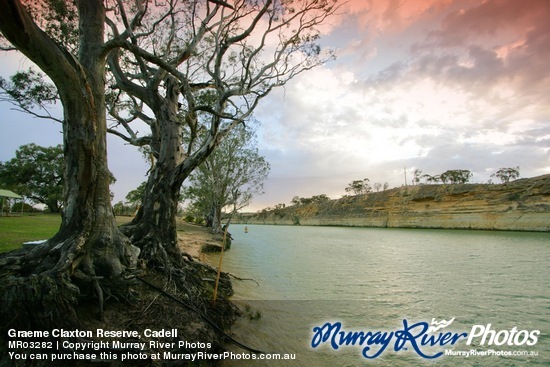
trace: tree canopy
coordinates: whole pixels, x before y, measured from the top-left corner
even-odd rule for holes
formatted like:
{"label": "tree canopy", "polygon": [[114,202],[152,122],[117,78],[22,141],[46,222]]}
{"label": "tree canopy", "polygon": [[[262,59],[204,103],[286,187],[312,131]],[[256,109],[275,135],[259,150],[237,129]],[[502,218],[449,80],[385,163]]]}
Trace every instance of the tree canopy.
{"label": "tree canopy", "polygon": [[518,178],[520,175],[520,168],[521,167],[517,166],[515,167],[511,167],[501,168],[491,175],[491,177],[496,177],[500,179],[502,183],[506,183],[510,181],[510,180],[514,180]]}
{"label": "tree canopy", "polygon": [[355,180],[348,184],[348,185],[345,189],[345,191],[354,195],[365,194],[366,194],[372,191],[372,189],[369,183],[371,181],[367,178],[362,179],[364,180]]}
{"label": "tree canopy", "polygon": [[[275,88],[281,87],[297,76],[334,58],[330,50],[324,51],[318,46],[319,28],[338,8],[337,2],[332,0],[274,1],[270,0],[256,1],[236,0],[229,6],[224,3],[207,1],[167,2],[155,7],[156,12],[148,12],[143,9],[127,9],[121,16],[129,24],[137,24],[130,41],[108,56],[110,91],[107,98],[110,114],[115,119],[109,130],[133,145],[148,145],[155,162],[151,170],[142,205],[136,217],[123,230],[144,251],[156,252],[176,244],[175,216],[177,212],[181,185],[191,173],[230,135],[232,130],[249,119],[260,102]],[[110,33],[115,36],[120,34],[117,23],[107,21]],[[155,239],[164,239],[158,244]],[[148,129],[142,129],[144,122]]]}
{"label": "tree canopy", "polygon": [[47,206],[50,211],[54,213],[59,212],[62,206],[63,194],[63,170],[64,166],[63,157],[63,149],[61,145],[53,147],[42,147],[32,143],[20,147],[15,154],[15,158],[0,164],[0,185],[13,190],[37,203],[41,203]]}
{"label": "tree canopy", "polygon": [[[132,283],[138,264],[153,269],[163,269],[166,280],[177,284],[178,289],[201,310],[213,307],[205,299],[203,281],[211,275],[207,269],[183,256],[177,245],[175,219],[181,185],[191,172],[211,154],[230,131],[250,117],[260,100],[298,75],[332,58],[331,52],[324,54],[317,43],[319,28],[338,7],[333,0],[260,1],[234,0],[230,4],[216,0],[165,1],[65,0],[0,0],[0,30],[5,38],[0,47],[20,51],[53,82],[63,108],[64,192],[64,213],[58,234],[42,245],[2,256],[2,263],[11,265],[2,269],[0,319],[10,320],[10,328],[50,330],[52,325],[70,330],[78,329],[81,324],[74,307],[85,296],[97,298],[99,317],[103,317],[104,297],[127,300],[133,296]],[[150,173],[141,210],[123,234],[116,224],[110,199],[106,136],[108,130],[135,145],[149,145],[156,161]],[[146,125],[145,134],[138,134],[135,121]],[[115,121],[107,127],[107,109]],[[217,314],[231,313],[231,307]]]}
{"label": "tree canopy", "polygon": [[184,197],[190,200],[192,207],[207,219],[207,224],[216,232],[221,231],[221,213],[223,208],[230,207],[230,212],[232,213],[248,205],[255,194],[262,194],[264,180],[266,179],[270,169],[269,163],[260,155],[256,146],[255,134],[251,129],[241,125],[231,131],[229,135],[223,140],[218,149],[205,160],[189,177],[190,186],[184,189]]}
{"label": "tree canopy", "polygon": [[415,170],[414,183],[420,183],[420,178],[424,178],[428,184],[440,182],[444,184],[450,183],[451,184],[463,184],[469,182],[473,175],[470,170],[460,169],[456,169],[452,170],[448,170],[438,175],[433,176],[426,174],[420,176],[421,172],[420,170]]}

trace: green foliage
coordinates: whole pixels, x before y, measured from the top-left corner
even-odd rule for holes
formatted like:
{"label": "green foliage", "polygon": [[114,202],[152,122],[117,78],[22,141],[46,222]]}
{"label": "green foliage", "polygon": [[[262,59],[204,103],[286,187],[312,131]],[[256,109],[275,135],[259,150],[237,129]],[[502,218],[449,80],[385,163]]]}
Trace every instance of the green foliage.
{"label": "green foliage", "polygon": [[143,181],[136,189],[129,191],[125,198],[125,199],[127,203],[134,207],[136,207],[141,204],[144,196],[147,182]]}
{"label": "green foliage", "polygon": [[136,212],[137,206],[120,201],[113,205],[113,210],[116,216],[133,216]]}
{"label": "green foliage", "polygon": [[17,200],[11,207],[11,211],[15,213],[19,213],[24,212],[29,213],[34,212],[38,212],[39,210],[34,208],[30,205],[20,200]]}
{"label": "green foliage", "polygon": [[416,185],[420,183],[422,175],[422,171],[418,169],[415,169],[413,173],[413,180],[412,178],[413,185]]}
{"label": "green foliage", "polygon": [[345,191],[354,195],[365,194],[369,193],[372,189],[369,183],[371,181],[367,178],[362,179],[364,180],[355,180],[350,183],[345,189]]}
{"label": "green foliage", "polygon": [[319,194],[321,195],[316,195],[311,198],[313,202],[318,203],[326,202],[330,201],[330,198],[325,194]]}
{"label": "green foliage", "polygon": [[468,170],[464,170],[461,169],[457,170],[450,170],[446,171],[440,175],[440,180],[444,183],[450,182],[452,184],[463,184],[469,182],[470,178],[474,175]]}
{"label": "green foliage", "polygon": [[330,201],[330,198],[325,194],[321,194],[319,195],[315,195],[311,197],[307,198],[300,198],[299,196],[295,196],[291,201],[292,206],[293,205],[305,205],[315,203],[321,203],[325,202]]}
{"label": "green foliage", "polygon": [[16,152],[16,157],[4,163],[0,163],[0,185],[32,200],[35,202],[47,205],[51,212],[59,212],[62,205],[63,179],[64,162],[63,159],[63,150],[61,145],[53,147],[42,147],[35,144],[28,144],[20,147]]}
{"label": "green foliage", "polygon": [[516,179],[520,176],[520,171],[519,173],[520,167],[518,166],[515,167],[501,168],[495,173],[490,176],[492,177],[496,177],[500,179],[502,183],[507,183],[511,180],[515,180]]}
{"label": "green foliage", "polygon": [[239,126],[229,132],[220,144],[217,150],[208,157],[189,177],[190,186],[185,188],[182,192],[183,199],[190,200],[193,210],[208,219],[208,224],[214,229],[220,229],[221,210],[229,205],[235,211],[249,204],[253,196],[262,192],[264,179],[266,179],[270,169],[269,163],[257,151],[254,131],[244,126]]}
{"label": "green foliage", "polygon": [[35,105],[46,110],[46,105],[55,103],[58,99],[57,89],[54,85],[45,81],[41,74],[29,68],[27,71],[19,71],[10,77],[9,81],[0,76],[0,100],[12,102],[24,109],[32,109]]}
{"label": "green foliage", "polygon": [[26,5],[27,10],[31,13],[34,19],[49,36],[58,43],[63,45],[75,55],[79,38],[78,17],[78,13],[74,1],[60,0],[43,0],[41,1],[29,1]]}
{"label": "green foliage", "polygon": [[[438,175],[433,176],[426,174],[419,177],[418,183],[420,182],[420,178],[424,178],[428,184],[432,184],[440,182],[444,184],[450,183],[451,184],[463,184],[469,182],[473,175],[469,170],[458,169],[456,170],[448,170]],[[419,175],[422,172],[417,170]]]}

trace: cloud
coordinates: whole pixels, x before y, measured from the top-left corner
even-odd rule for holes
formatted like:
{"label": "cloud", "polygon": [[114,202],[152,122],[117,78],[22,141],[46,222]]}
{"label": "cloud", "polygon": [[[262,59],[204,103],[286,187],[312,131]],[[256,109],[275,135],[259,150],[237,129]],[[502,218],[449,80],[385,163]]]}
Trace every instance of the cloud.
{"label": "cloud", "polygon": [[[271,125],[264,130],[265,142],[272,150],[266,153],[272,160],[272,173],[278,187],[267,186],[268,190],[340,195],[351,180],[368,177],[374,182],[388,181],[393,187],[403,184],[405,165],[411,176],[414,167],[435,175],[450,169],[471,169],[475,182],[486,182],[497,168],[521,165],[522,175],[530,176],[549,172],[550,112],[546,103],[549,87],[547,65],[550,47],[547,3],[540,1],[486,1],[482,3],[462,1],[422,1],[390,2],[352,1],[345,21],[323,40],[329,45],[339,47],[337,62],[315,70],[292,82],[269,108]],[[269,192],[264,199],[269,202]]]}
{"label": "cloud", "polygon": [[[295,196],[306,197],[325,193],[333,198],[345,194],[344,188],[353,180],[368,177],[372,182],[388,182],[391,187],[403,185],[406,170],[409,183],[415,167],[432,175],[451,169],[471,169],[474,182],[486,182],[499,167],[520,166],[522,177],[550,173],[550,109],[547,102],[550,91],[550,73],[547,65],[550,57],[550,7],[547,0],[488,0],[480,2],[461,0],[397,0],[393,1],[353,0],[347,3],[340,16],[331,19],[330,27],[323,27],[322,46],[337,49],[337,60],[301,75],[263,100],[254,115],[262,122],[258,132],[260,153],[271,163],[271,173],[265,187],[266,194],[255,199],[251,211],[289,201]],[[127,192],[144,180],[147,167],[135,150],[110,137],[109,142],[110,166],[118,180],[115,186],[116,200],[122,200]],[[5,141],[21,146],[16,125],[8,125],[16,139],[4,138],[0,143],[0,154]],[[29,131],[29,139],[42,139]]]}
{"label": "cloud", "polygon": [[412,45],[411,50],[415,55],[422,55],[419,67],[441,77],[458,82],[475,83],[475,87],[497,81],[514,85],[520,91],[525,94],[540,92],[540,88],[547,88],[549,80],[547,69],[547,61],[550,56],[550,8],[547,1],[541,0],[520,1],[508,0],[491,0],[468,7],[461,7],[448,13],[437,28],[429,32],[425,38]]}
{"label": "cloud", "polygon": [[467,44],[471,42],[501,42],[502,38],[516,35],[530,28],[535,24],[543,20],[540,16],[541,12],[548,14],[548,8],[546,0],[532,0],[519,2],[514,0],[490,0],[472,4],[465,2],[457,2],[458,8],[447,13],[439,28],[428,33],[428,42],[441,47],[453,47]]}

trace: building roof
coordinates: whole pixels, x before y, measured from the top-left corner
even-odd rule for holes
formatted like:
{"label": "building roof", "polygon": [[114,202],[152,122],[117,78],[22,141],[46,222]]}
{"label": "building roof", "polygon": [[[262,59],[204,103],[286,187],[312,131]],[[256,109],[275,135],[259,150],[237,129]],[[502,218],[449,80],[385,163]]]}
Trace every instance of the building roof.
{"label": "building roof", "polygon": [[9,190],[0,189],[0,197],[4,197],[13,198],[21,199],[22,197],[19,195]]}

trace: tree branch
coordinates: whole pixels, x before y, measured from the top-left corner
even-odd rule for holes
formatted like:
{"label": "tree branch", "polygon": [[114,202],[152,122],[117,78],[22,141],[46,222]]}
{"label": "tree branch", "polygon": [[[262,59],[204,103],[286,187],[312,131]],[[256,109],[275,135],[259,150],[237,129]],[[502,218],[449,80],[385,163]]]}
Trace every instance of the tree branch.
{"label": "tree branch", "polygon": [[5,0],[0,2],[0,29],[7,40],[26,56],[40,67],[58,86],[63,84],[67,79],[76,80],[77,78],[78,61],[69,53],[55,42],[38,27],[19,0]]}

